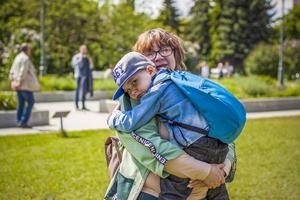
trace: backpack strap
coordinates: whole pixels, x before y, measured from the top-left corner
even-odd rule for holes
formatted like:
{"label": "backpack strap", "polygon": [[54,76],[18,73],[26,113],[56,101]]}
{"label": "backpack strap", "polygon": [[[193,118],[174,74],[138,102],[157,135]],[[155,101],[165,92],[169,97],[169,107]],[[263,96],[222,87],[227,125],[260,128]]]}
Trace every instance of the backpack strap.
{"label": "backpack strap", "polygon": [[171,125],[179,126],[185,129],[190,130],[196,132],[197,132],[206,136],[208,136],[209,132],[209,131],[206,130],[198,127],[193,126],[183,123],[179,122],[169,119],[165,116],[161,115],[159,115],[161,118],[165,120]]}

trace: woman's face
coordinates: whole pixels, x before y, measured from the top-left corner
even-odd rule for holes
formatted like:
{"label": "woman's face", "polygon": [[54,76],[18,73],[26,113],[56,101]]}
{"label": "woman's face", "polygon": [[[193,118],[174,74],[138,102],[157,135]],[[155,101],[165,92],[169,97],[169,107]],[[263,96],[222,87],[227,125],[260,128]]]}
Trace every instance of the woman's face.
{"label": "woman's face", "polygon": [[[155,44],[151,50],[151,52],[145,53],[145,57],[146,55],[148,58],[147,54],[149,55],[155,53],[156,53],[156,56],[154,58],[150,58],[152,62],[156,65],[157,70],[158,70],[163,67],[165,67],[172,70],[175,70],[176,63],[175,61],[174,50],[170,47],[169,46],[159,47],[159,46]],[[167,52],[167,51],[171,51],[169,56],[164,56],[160,55],[163,54],[162,51]],[[168,53],[166,54],[168,55]]]}

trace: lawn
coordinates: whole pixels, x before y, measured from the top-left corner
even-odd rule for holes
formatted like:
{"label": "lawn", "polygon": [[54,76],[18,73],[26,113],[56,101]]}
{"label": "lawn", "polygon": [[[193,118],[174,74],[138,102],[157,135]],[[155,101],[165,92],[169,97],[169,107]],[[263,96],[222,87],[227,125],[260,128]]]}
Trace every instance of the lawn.
{"label": "lawn", "polygon": [[[102,199],[108,182],[103,147],[105,138],[113,133],[107,130],[99,130],[97,131],[69,132],[70,138],[62,138],[56,134],[0,137],[0,199],[10,200],[21,199],[87,199]],[[278,118],[255,120],[248,120],[245,130],[237,142],[238,165],[235,181],[228,186],[232,200],[255,199],[259,200],[272,199],[288,199],[293,200],[300,199],[300,117],[292,117],[290,118]]]}

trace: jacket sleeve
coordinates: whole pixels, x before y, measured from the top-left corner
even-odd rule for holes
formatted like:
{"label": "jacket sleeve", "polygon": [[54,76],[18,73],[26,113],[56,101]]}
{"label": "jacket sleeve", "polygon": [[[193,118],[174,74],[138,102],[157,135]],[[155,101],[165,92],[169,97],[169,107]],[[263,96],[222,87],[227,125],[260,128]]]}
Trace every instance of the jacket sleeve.
{"label": "jacket sleeve", "polygon": [[127,132],[131,132],[137,129],[138,129],[147,123],[154,117],[157,115],[160,107],[160,100],[164,90],[166,86],[157,85],[162,87],[158,88],[152,88],[145,94],[141,100],[139,105],[137,105],[131,109],[122,111],[122,112],[117,110],[112,112],[112,114],[108,122],[109,127],[120,131]]}
{"label": "jacket sleeve", "polygon": [[[167,161],[174,159],[184,154],[183,150],[176,146],[172,144],[168,141],[161,138],[158,131],[158,128],[155,117],[143,126],[130,134],[122,132],[117,132],[118,137],[119,137],[121,142],[129,153],[140,163],[154,173],[163,178],[169,175],[163,171]],[[129,99],[124,95],[120,99],[121,108],[124,110],[128,110],[132,108],[131,107]]]}

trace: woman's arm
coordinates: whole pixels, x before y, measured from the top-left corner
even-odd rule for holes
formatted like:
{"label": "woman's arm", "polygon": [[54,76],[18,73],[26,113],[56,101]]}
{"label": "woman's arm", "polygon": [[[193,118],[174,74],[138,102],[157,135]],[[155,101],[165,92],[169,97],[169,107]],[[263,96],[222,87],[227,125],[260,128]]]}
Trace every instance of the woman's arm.
{"label": "woman's arm", "polygon": [[[137,133],[129,134],[119,132],[117,133],[122,143],[128,152],[140,163],[154,173],[164,178],[169,174],[165,172],[169,172],[176,176],[188,178],[195,179],[207,180],[207,184],[212,187],[219,183],[223,181],[222,172],[218,167],[213,167],[209,164],[197,160],[183,152],[182,150],[168,141],[161,138],[158,132],[158,127],[155,119],[153,118],[151,121],[141,128],[135,131]],[[131,109],[131,103],[129,99],[124,94],[120,100],[121,105],[121,109],[127,110]]]}
{"label": "woman's arm", "polygon": [[[135,133],[131,134],[120,132],[116,132],[121,142],[129,153],[140,163],[154,173],[162,177],[167,177],[168,173],[164,172],[164,167],[167,161],[174,159],[184,154],[184,151],[178,147],[172,144],[168,141],[161,138],[158,132],[157,124],[155,118],[152,118],[147,124],[140,128],[135,131]],[[120,98],[121,110],[131,110],[131,103],[129,98],[125,94]]]}

